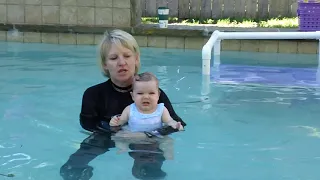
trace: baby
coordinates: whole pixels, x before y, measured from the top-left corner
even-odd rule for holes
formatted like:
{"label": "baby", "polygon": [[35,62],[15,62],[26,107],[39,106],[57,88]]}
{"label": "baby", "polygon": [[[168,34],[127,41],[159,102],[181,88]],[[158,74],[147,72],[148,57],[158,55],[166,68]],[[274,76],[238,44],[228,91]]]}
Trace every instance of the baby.
{"label": "baby", "polygon": [[164,123],[182,132],[183,128],[180,122],[175,121],[170,115],[169,112],[163,103],[158,104],[160,93],[158,80],[152,73],[146,72],[135,76],[133,84],[133,91],[131,94],[134,103],[126,107],[123,111],[120,117],[116,116],[112,118],[110,122],[110,126],[121,126],[128,122],[128,130],[131,132],[150,132],[154,130],[163,126]]}

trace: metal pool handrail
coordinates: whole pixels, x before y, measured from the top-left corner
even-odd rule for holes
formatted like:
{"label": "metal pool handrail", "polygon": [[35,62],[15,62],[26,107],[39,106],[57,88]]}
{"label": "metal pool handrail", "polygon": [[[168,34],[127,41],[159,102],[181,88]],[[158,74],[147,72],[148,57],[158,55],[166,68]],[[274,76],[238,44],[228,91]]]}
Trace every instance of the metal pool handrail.
{"label": "metal pool handrail", "polygon": [[212,33],[210,38],[207,42],[202,49],[202,84],[201,95],[208,95],[210,91],[210,87],[211,79],[210,81],[211,65],[210,65],[212,54],[212,48],[214,52],[214,59],[213,70],[218,69],[220,62],[221,44],[221,40],[226,39],[283,39],[281,40],[288,39],[315,39],[319,40],[318,51],[318,68],[320,73],[320,31],[312,32],[221,32],[217,30]]}
{"label": "metal pool handrail", "polygon": [[320,66],[320,31],[312,32],[221,32],[217,30],[212,33],[212,34],[210,38],[204,46],[203,45],[202,52],[202,74],[205,75],[210,75],[210,71],[211,53],[213,48],[214,54],[214,65],[219,65],[220,63],[221,44],[221,40],[228,39],[284,39],[318,39],[319,41],[318,65]]}

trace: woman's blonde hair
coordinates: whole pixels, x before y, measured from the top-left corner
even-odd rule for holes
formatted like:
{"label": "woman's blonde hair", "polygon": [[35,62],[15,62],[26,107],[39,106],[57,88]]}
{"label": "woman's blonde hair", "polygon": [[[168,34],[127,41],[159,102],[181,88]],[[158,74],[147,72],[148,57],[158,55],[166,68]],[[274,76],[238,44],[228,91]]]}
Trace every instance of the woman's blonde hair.
{"label": "woman's blonde hair", "polygon": [[139,71],[140,67],[140,50],[137,42],[134,37],[130,34],[124,31],[119,29],[111,30],[108,34],[107,30],[104,34],[104,36],[101,41],[99,47],[99,56],[100,54],[99,61],[99,65],[103,73],[106,77],[110,78],[110,74],[109,71],[104,68],[106,60],[112,44],[114,44],[118,46],[122,46],[129,49],[137,55],[138,55],[138,62],[135,66],[135,73],[136,75]]}

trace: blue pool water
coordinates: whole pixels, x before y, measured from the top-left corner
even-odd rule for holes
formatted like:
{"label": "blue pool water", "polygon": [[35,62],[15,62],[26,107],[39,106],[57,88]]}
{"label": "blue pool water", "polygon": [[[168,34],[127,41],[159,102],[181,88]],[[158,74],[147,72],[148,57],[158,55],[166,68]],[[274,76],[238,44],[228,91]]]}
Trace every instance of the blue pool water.
{"label": "blue pool water", "polygon": [[[236,179],[240,180],[257,179],[291,179],[319,179],[320,151],[320,105],[320,90],[307,84],[315,83],[316,55],[303,55],[236,53],[226,52],[222,54],[222,78],[233,76],[232,80],[244,78],[244,74],[250,74],[248,69],[259,71],[258,67],[289,67],[296,68],[301,67],[306,69],[290,69],[290,74],[307,70],[307,80],[296,89],[286,84],[279,86],[268,86],[264,84],[257,86],[251,84],[215,82],[210,85],[210,94],[201,96],[201,52],[196,50],[178,50],[142,48],[142,71],[152,71],[159,77],[161,88],[167,93],[177,112],[188,124],[185,132],[173,134],[175,160],[166,160],[161,169],[168,174],[166,179],[199,179],[203,180],[220,179]],[[79,143],[87,137],[81,130],[78,119],[83,91],[88,87],[104,80],[96,64],[96,49],[92,46],[79,46],[8,43],[1,42],[0,48],[0,173],[6,174],[11,173],[15,174],[14,180],[36,180],[41,179],[54,180],[61,179],[59,172],[60,168],[79,147]],[[127,153],[117,154],[116,149],[112,149],[96,158],[88,164],[94,168],[92,179],[135,179],[132,174],[133,160]],[[291,77],[290,83],[295,82]],[[265,76],[259,73],[260,78]]]}
{"label": "blue pool water", "polygon": [[212,81],[221,84],[252,84],[261,85],[276,86],[299,87],[309,87],[320,88],[320,68],[316,67],[312,68],[301,68],[279,67],[251,66],[237,65],[219,65],[218,67],[212,68],[212,73],[211,77]]}

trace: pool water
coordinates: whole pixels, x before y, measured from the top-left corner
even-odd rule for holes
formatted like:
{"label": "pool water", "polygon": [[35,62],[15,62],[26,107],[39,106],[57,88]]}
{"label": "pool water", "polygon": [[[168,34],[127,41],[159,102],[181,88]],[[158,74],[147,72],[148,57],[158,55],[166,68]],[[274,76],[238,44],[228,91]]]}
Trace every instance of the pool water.
{"label": "pool water", "polygon": [[[167,173],[166,179],[199,179],[203,180],[220,179],[236,179],[240,180],[257,179],[291,179],[320,179],[318,168],[320,164],[320,105],[320,90],[313,86],[308,86],[308,81],[304,84],[300,84],[299,88],[286,85],[269,86],[260,82],[255,82],[249,85],[244,84],[215,82],[210,85],[210,93],[205,95],[201,94],[201,50],[179,50],[142,48],[142,71],[153,71],[159,78],[161,88],[166,92],[173,104],[176,111],[188,124],[185,132],[173,134],[175,154],[174,160],[166,160],[161,169]],[[0,47],[0,134],[0,174],[14,173],[14,180],[41,179],[53,180],[62,179],[59,174],[60,168],[79,147],[79,143],[89,136],[82,133],[78,118],[81,106],[82,94],[86,88],[105,80],[99,71],[96,61],[96,46],[80,46],[9,43],[1,42]],[[307,69],[295,69],[289,72],[302,70],[311,71],[307,76],[314,84],[315,80],[316,55],[295,55],[292,62],[292,55],[280,54],[271,54],[267,57],[276,57],[264,62],[264,55],[259,56],[253,53],[239,53],[225,52],[221,55],[223,66],[227,68],[248,66],[252,69],[276,66],[297,68],[302,67]],[[92,179],[135,179],[132,174],[133,160],[127,153],[118,154],[114,148],[91,161],[89,165],[94,168]]]}
{"label": "pool water", "polygon": [[276,86],[299,87],[309,87],[320,88],[320,68],[299,68],[277,67],[254,66],[234,65],[220,65],[215,68],[212,68],[212,73],[211,77],[212,81],[221,84],[243,84],[250,85],[248,84],[261,85]]}

